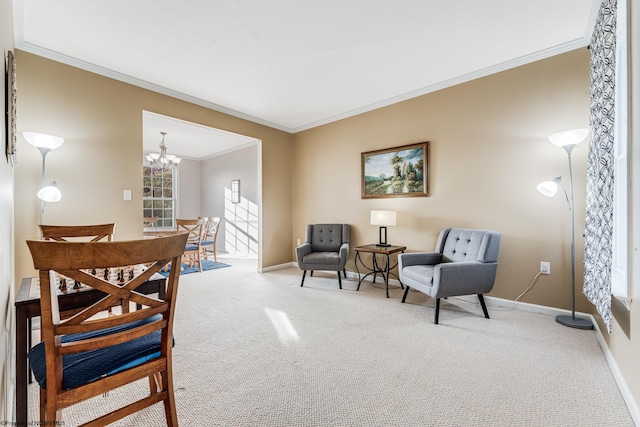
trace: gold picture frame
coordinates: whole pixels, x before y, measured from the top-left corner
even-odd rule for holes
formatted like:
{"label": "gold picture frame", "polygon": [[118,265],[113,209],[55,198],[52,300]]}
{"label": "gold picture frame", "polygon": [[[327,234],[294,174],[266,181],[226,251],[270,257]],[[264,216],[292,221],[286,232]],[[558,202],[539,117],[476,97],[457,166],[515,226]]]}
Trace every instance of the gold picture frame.
{"label": "gold picture frame", "polygon": [[429,158],[429,141],[419,143],[366,152],[361,153],[361,199],[378,198],[409,197],[425,197],[429,195],[428,188]]}

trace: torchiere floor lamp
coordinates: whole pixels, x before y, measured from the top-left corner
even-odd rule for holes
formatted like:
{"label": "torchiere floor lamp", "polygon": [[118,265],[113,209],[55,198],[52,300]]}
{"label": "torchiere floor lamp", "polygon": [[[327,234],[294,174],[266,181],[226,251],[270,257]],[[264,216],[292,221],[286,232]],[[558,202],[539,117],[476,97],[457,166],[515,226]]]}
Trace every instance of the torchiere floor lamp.
{"label": "torchiere floor lamp", "polygon": [[553,134],[548,137],[552,144],[564,148],[568,155],[569,169],[569,194],[561,184],[561,176],[557,177],[550,181],[543,182],[536,187],[544,195],[548,197],[552,197],[556,194],[558,186],[564,191],[571,215],[571,265],[572,297],[572,315],[558,315],[555,320],[561,324],[570,327],[581,329],[594,329],[591,320],[575,317],[575,214],[574,209],[573,186],[571,154],[576,145],[582,141],[587,137],[589,129],[574,129]]}

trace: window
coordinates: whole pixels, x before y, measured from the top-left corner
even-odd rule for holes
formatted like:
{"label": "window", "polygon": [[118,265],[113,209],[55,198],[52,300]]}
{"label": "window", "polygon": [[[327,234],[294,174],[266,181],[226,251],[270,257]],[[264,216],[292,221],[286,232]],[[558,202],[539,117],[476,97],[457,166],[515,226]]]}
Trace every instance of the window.
{"label": "window", "polygon": [[626,0],[618,0],[616,23],[616,76],[614,146],[614,204],[612,270],[612,284],[611,293],[626,303],[629,295],[627,276],[627,194],[628,188],[627,165],[628,159],[627,155],[628,139],[628,59],[627,4]]}
{"label": "window", "polygon": [[175,174],[175,169],[168,169],[164,170],[145,166],[143,168],[143,217],[157,217],[156,227],[165,228],[174,228],[176,183]]}

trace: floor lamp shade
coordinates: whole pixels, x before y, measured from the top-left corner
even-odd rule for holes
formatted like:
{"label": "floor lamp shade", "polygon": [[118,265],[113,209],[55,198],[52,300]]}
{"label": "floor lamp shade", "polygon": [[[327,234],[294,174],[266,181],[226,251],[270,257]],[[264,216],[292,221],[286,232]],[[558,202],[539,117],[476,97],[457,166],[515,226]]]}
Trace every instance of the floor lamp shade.
{"label": "floor lamp shade", "polygon": [[391,246],[387,242],[387,226],[396,226],[396,211],[371,210],[370,225],[379,225],[379,241],[378,246]]}
{"label": "floor lamp shade", "polygon": [[50,150],[56,149],[63,145],[64,141],[64,138],[57,136],[39,133],[33,132],[23,132],[25,139],[32,145],[37,148],[44,148]]}
{"label": "floor lamp shade", "polygon": [[57,183],[54,181],[49,185],[41,188],[37,193],[37,197],[44,202],[54,203],[60,201],[62,197],[60,191],[57,186]]}
{"label": "floor lamp shade", "polygon": [[572,129],[552,134],[548,136],[548,138],[552,144],[557,146],[562,147],[569,145],[575,145],[579,143],[585,139],[589,133],[589,129]]}

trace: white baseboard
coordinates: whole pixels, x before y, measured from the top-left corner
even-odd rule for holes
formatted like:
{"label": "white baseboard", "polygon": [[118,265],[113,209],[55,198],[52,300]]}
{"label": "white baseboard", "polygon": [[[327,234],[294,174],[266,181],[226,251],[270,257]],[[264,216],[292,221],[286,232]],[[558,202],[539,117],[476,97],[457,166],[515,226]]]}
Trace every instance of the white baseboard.
{"label": "white baseboard", "polygon": [[597,332],[596,335],[611,370],[629,411],[636,426],[640,426],[640,409],[631,392],[610,350],[598,325],[593,316],[591,316],[591,319]]}
{"label": "white baseboard", "polygon": [[297,267],[298,264],[294,262],[288,262],[290,263],[286,263],[260,268],[258,268],[258,272],[261,273],[277,270],[292,267]]}

